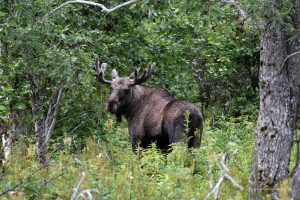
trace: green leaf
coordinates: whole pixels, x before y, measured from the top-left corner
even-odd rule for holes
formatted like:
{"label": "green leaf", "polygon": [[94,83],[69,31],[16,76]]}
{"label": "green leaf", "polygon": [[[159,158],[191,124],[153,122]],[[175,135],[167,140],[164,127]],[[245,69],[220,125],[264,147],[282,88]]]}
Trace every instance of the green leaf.
{"label": "green leaf", "polygon": [[2,105],[0,105],[0,111],[5,111],[6,110],[6,106]]}
{"label": "green leaf", "polygon": [[22,103],[20,103],[17,105],[17,109],[22,110],[26,108],[26,105]]}

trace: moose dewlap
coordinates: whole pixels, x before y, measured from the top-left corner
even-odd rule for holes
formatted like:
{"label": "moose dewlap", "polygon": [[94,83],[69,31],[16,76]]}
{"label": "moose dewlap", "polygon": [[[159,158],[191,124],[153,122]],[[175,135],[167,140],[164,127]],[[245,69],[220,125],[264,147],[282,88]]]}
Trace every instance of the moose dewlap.
{"label": "moose dewlap", "polygon": [[[131,138],[133,150],[135,150],[139,145],[144,148],[148,147],[151,143],[155,142],[160,149],[167,150],[172,143],[182,141],[186,141],[189,147],[199,148],[200,146],[203,128],[203,119],[202,114],[196,106],[189,102],[176,100],[169,92],[162,88],[148,87],[141,84],[148,80],[153,73],[154,72],[155,64],[151,64],[140,76],[138,69],[135,69],[133,73],[127,77],[119,77],[117,72],[114,68],[112,71],[112,80],[106,80],[104,77],[104,73],[108,64],[103,63],[100,68],[98,59],[95,64],[96,73],[98,80],[102,83],[110,85],[111,94],[107,102],[107,111],[116,115],[117,121],[121,121],[122,114],[127,119],[129,132]],[[186,116],[188,116],[188,120],[185,120]],[[186,129],[188,126],[188,132]]]}

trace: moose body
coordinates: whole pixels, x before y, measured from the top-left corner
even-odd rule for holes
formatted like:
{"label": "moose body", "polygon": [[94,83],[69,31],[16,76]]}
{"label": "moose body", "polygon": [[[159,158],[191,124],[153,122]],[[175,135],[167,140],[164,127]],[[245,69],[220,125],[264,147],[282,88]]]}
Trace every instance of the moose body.
{"label": "moose body", "polygon": [[[154,65],[150,65],[148,69],[144,71],[143,75],[138,78],[138,71],[136,68],[135,72],[128,77],[118,77],[116,70],[112,70],[112,81],[108,81],[104,79],[104,72],[106,68],[106,64],[102,64],[101,68],[97,67],[96,68],[97,75],[100,82],[110,84],[111,94],[107,102],[107,107],[108,111],[116,115],[118,122],[124,115],[128,122],[128,127],[133,149],[136,149],[139,145],[144,148],[148,147],[151,143],[155,142],[158,148],[164,150],[168,150],[170,146],[169,145],[175,142],[186,141],[189,147],[194,147],[196,148],[200,146],[203,127],[203,118],[199,109],[194,105],[188,102],[176,100],[169,92],[161,88],[148,87],[140,84],[147,80],[150,77],[154,70]],[[185,112],[188,112],[188,122],[185,121]]]}

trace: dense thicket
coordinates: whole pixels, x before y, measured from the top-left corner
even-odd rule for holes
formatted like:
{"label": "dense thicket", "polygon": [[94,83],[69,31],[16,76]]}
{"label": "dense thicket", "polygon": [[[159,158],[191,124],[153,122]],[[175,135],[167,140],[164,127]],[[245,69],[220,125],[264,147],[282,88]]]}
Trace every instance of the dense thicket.
{"label": "dense thicket", "polygon": [[[250,170],[251,156],[251,149],[254,142],[254,125],[258,109],[259,36],[260,32],[257,26],[245,19],[236,5],[217,1],[176,1],[144,0],[108,14],[103,13],[99,7],[81,4],[68,5],[47,18],[43,16],[66,1],[26,0],[2,0],[0,6],[0,131],[4,132],[12,128],[17,134],[18,141],[12,155],[16,157],[4,165],[1,180],[10,180],[7,185],[1,184],[4,192],[16,186],[28,195],[41,198],[42,193],[50,194],[46,198],[62,196],[71,196],[71,188],[75,185],[76,175],[80,170],[88,172],[91,176],[84,187],[100,189],[99,198],[120,198],[115,191],[122,191],[119,195],[126,195],[130,198],[149,198],[154,191],[157,198],[161,195],[171,198],[204,198],[211,187],[205,179],[222,174],[218,167],[222,151],[233,152],[232,146],[239,148],[231,173],[246,187]],[[131,153],[125,122],[116,126],[114,119],[105,110],[104,104],[109,92],[108,87],[98,85],[92,63],[97,58],[109,64],[109,70],[116,67],[122,76],[130,74],[135,67],[144,67],[153,62],[157,64],[156,70],[148,85],[163,87],[179,99],[191,101],[204,111],[206,122],[203,147],[192,155],[181,149],[166,157],[157,152],[155,147],[147,151],[142,151],[143,157]],[[48,150],[48,157],[40,157],[43,152],[37,152],[40,162],[45,163],[48,158],[49,172],[40,187],[36,185],[46,172],[42,171],[37,174],[26,171],[35,162],[34,143],[38,146],[46,146],[44,154]],[[263,15],[263,8],[255,1],[243,1],[246,6],[254,22],[259,22]],[[70,161],[73,155],[81,157],[88,169],[83,170]],[[109,8],[124,2],[120,0],[108,1],[100,1]],[[278,24],[282,16],[285,22],[290,3],[287,3],[278,18]],[[65,176],[71,184],[63,186],[59,184],[59,180]],[[246,192],[237,192],[233,196],[240,198],[246,198]],[[131,182],[131,190],[122,187],[126,181]],[[190,182],[194,188],[203,188],[198,191],[187,189]],[[24,173],[16,177],[12,176],[20,169]],[[233,192],[235,188],[227,184],[226,189]],[[177,180],[175,172],[182,173]],[[61,173],[54,171],[58,165]],[[172,187],[179,188],[172,194]],[[59,160],[54,164],[53,157]],[[137,176],[143,177],[135,182]],[[167,184],[166,188],[162,188],[162,184]],[[285,31],[290,32],[288,25]],[[135,165],[129,163],[132,159]],[[104,179],[101,175],[109,176]],[[42,138],[41,142],[35,138]],[[139,191],[145,191],[144,195]],[[11,117],[17,116],[16,120]]]}
{"label": "dense thicket", "polygon": [[[5,83],[1,91],[2,95],[8,97],[5,102],[1,102],[1,111],[4,115],[8,112],[30,111],[29,95],[31,91],[26,75],[29,71],[35,76],[41,91],[43,109],[46,110],[51,93],[58,88],[61,80],[65,82],[65,96],[61,106],[60,121],[55,135],[61,135],[65,132],[69,132],[84,119],[88,120],[76,130],[77,134],[89,127],[101,126],[97,118],[105,119],[102,105],[107,92],[106,88],[99,88],[95,80],[92,64],[96,56],[125,75],[131,73],[135,67],[144,66],[151,62],[157,62],[157,72],[149,84],[162,86],[181,99],[186,99],[196,103],[200,106],[211,106],[218,105],[227,114],[233,114],[240,115],[252,102],[257,86],[257,44],[256,35],[249,26],[245,25],[238,12],[226,5],[214,2],[164,2],[158,1],[138,3],[108,15],[104,14],[96,7],[82,5],[70,6],[64,8],[53,16],[40,21],[42,17],[54,7],[59,5],[59,1],[50,3],[45,1],[3,1],[1,5],[1,41],[2,45],[1,54],[2,82]],[[108,6],[117,4],[122,1],[102,2]]]}

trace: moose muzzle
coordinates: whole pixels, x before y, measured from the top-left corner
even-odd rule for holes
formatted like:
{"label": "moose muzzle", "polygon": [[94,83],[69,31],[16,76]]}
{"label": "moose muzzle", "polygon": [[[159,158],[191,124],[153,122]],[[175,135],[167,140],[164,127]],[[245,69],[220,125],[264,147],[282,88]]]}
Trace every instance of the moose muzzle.
{"label": "moose muzzle", "polygon": [[109,101],[107,104],[107,110],[111,113],[116,113],[118,109],[118,107],[119,107],[117,102],[115,101]]}

